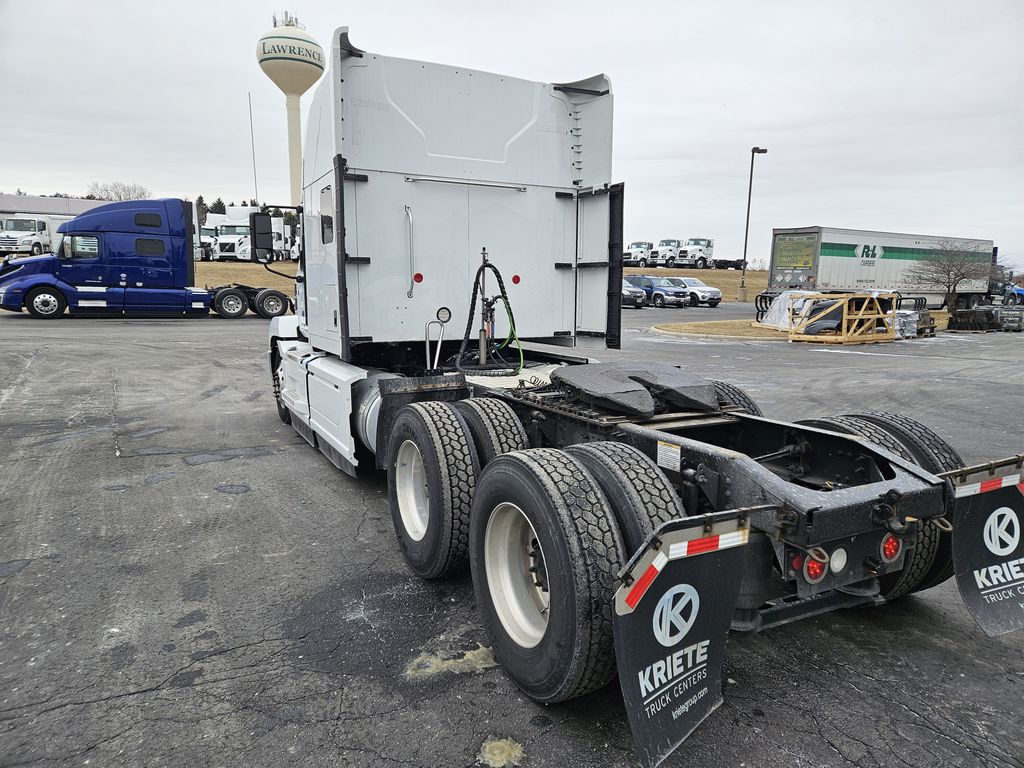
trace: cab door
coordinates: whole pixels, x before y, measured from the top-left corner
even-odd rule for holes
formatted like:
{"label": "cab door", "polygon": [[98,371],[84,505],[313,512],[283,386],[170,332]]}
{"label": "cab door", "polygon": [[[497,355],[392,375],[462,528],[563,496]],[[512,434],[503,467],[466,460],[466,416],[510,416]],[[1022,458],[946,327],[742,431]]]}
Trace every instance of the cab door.
{"label": "cab door", "polygon": [[[124,281],[124,305],[126,314],[182,314],[185,310],[185,291],[177,286],[171,259],[171,237],[155,234],[140,235],[127,234],[111,236],[110,248],[112,261],[119,267],[118,277]],[[186,259],[192,254],[185,254]]]}
{"label": "cab door", "polygon": [[74,314],[120,314],[123,308],[124,292],[116,275],[112,274],[111,265],[105,249],[104,235],[94,234],[71,234],[64,237],[63,251],[58,255],[57,277],[71,289],[64,288],[70,312]]}

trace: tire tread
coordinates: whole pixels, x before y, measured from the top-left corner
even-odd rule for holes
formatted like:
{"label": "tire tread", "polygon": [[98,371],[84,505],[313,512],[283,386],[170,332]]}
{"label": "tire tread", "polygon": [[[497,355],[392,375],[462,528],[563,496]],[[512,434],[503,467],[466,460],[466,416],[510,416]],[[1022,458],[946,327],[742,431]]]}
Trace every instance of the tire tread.
{"label": "tire tread", "polygon": [[543,448],[523,451],[508,455],[508,459],[517,461],[530,470],[546,488],[552,501],[576,534],[576,548],[570,542],[570,552],[575,548],[584,568],[573,575],[577,588],[584,589],[591,612],[589,636],[579,638],[575,654],[574,673],[547,702],[552,703],[580,696],[601,688],[614,678],[616,670],[612,629],[615,591],[618,585],[617,575],[625,559],[621,536],[605,498],[598,485],[579,461],[561,450]]}

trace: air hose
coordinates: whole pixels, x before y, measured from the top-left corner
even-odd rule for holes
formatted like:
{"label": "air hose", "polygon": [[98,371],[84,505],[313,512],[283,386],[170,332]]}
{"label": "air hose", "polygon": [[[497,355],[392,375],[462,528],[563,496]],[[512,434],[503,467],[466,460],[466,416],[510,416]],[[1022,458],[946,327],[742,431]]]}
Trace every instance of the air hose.
{"label": "air hose", "polygon": [[[455,365],[457,371],[474,375],[493,376],[508,376],[520,374],[524,366],[524,357],[522,347],[517,335],[513,312],[501,274],[497,267],[485,261],[477,270],[474,280],[467,324]],[[481,282],[486,269],[490,269],[497,281],[499,289],[499,297],[504,305],[509,322],[510,330],[505,340],[497,349],[504,349],[513,341],[519,353],[519,366],[514,368],[505,363],[506,367],[497,367],[462,365],[470,339],[475,317],[476,303],[480,290]],[[504,359],[497,355],[498,359]]]}

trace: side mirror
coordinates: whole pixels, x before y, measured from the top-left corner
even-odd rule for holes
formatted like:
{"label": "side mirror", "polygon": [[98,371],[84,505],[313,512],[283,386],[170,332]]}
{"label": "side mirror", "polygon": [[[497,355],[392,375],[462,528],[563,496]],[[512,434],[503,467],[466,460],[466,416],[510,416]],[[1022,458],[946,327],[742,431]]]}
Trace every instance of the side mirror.
{"label": "side mirror", "polygon": [[254,250],[273,250],[274,246],[274,233],[272,227],[272,220],[269,214],[253,212],[249,214],[249,223],[252,240],[252,246]]}

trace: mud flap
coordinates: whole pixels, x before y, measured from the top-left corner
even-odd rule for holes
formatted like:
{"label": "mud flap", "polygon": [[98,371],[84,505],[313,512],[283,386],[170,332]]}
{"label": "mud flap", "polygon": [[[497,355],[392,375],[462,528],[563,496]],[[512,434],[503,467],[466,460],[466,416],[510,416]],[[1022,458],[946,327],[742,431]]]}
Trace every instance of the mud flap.
{"label": "mud flap", "polygon": [[734,612],[742,576],[743,552],[749,533],[746,512],[735,510],[669,522],[661,526],[621,571],[622,583],[615,596],[614,638],[620,682],[639,761],[644,768],[656,767],[722,703],[720,672],[728,630]]}
{"label": "mud flap", "polygon": [[1024,477],[1021,473],[1020,456],[1016,462],[997,471],[986,465],[984,471],[962,470],[955,478],[955,505],[953,527],[953,560],[956,579],[962,598],[976,622],[992,638],[1024,627]]}

